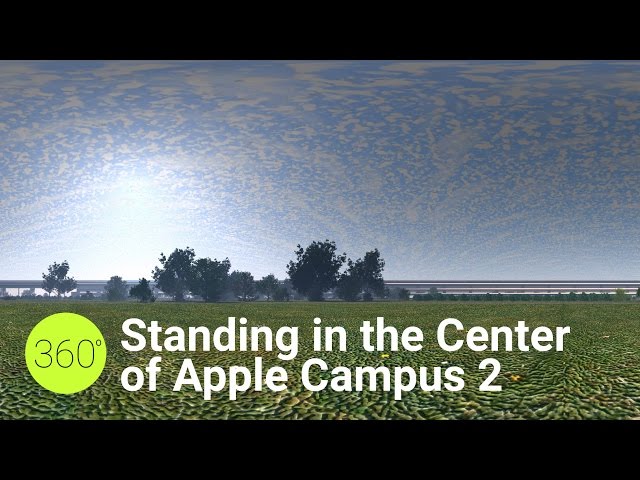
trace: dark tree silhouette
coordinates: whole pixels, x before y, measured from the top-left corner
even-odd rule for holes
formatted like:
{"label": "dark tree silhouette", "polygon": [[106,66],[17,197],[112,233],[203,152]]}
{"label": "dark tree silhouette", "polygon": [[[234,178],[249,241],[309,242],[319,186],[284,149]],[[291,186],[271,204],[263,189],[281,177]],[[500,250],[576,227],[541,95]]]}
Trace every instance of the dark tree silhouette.
{"label": "dark tree silhouette", "polygon": [[273,300],[276,301],[290,301],[290,294],[288,289],[286,286],[282,285],[277,288],[273,295]]}
{"label": "dark tree silhouette", "polygon": [[190,285],[193,293],[199,295],[207,302],[214,302],[219,300],[227,288],[229,277],[228,273],[231,267],[228,257],[220,262],[216,259],[212,260],[209,258],[201,258],[196,261],[194,265],[194,274]]}
{"label": "dark tree silhouette", "polygon": [[129,296],[137,298],[140,302],[145,303],[150,302],[154,302],[155,298],[150,287],[150,282],[144,277],[139,280],[139,283],[130,289]]}
{"label": "dark tree silhouette", "polygon": [[348,260],[348,268],[340,277],[338,281],[337,290],[338,296],[343,299],[349,301],[357,301],[361,292],[363,293],[363,300],[368,301],[373,300],[373,295],[380,297],[384,296],[384,281],[382,275],[382,271],[385,264],[378,250],[374,250],[366,253],[364,259],[357,259],[356,261]]}
{"label": "dark tree silhouette", "polygon": [[409,300],[410,298],[410,292],[406,288],[402,288],[398,290],[397,295],[398,299],[401,300]]}
{"label": "dark tree silhouette", "polygon": [[250,272],[242,271],[235,271],[230,274],[231,287],[235,296],[240,298],[243,302],[249,300],[255,292],[255,282],[253,277]]}
{"label": "dark tree silhouette", "polygon": [[53,263],[55,264],[49,267],[49,273],[45,274],[43,272],[43,281],[41,286],[43,290],[45,290],[48,294],[50,296],[56,288],[57,282],[55,275],[51,272],[51,268],[58,264]]}
{"label": "dark tree silhouette", "polygon": [[186,249],[175,249],[168,258],[161,252],[159,260],[163,268],[155,267],[152,273],[153,278],[156,282],[159,289],[173,297],[175,301],[183,301],[185,296],[194,280],[194,264],[195,253],[193,249],[186,247]]}
{"label": "dark tree silhouette", "polygon": [[123,280],[121,276],[112,276],[105,286],[104,288],[106,292],[106,297],[108,301],[124,301],[127,297],[128,289],[127,282]]}
{"label": "dark tree silhouette", "polygon": [[356,301],[360,299],[360,295],[362,291],[363,283],[357,270],[356,263],[349,259],[348,262],[348,269],[340,275],[337,284],[336,293],[338,297],[346,301]]}
{"label": "dark tree silhouette", "polygon": [[296,261],[290,261],[287,267],[287,272],[294,288],[303,295],[307,296],[310,301],[322,301],[324,292],[336,286],[339,275],[339,271],[346,259],[346,254],[336,255],[336,244],[332,241],[326,240],[322,242],[314,241],[305,249],[298,245],[296,252]]}
{"label": "dark tree silhouette", "polygon": [[63,296],[77,287],[77,283],[73,277],[67,277],[70,268],[68,263],[66,260],[59,264],[55,262],[48,267],[48,272],[42,274],[43,279],[42,288],[50,294],[55,290],[57,293],[58,297]]}
{"label": "dark tree silhouette", "polygon": [[274,274],[269,274],[260,280],[256,282],[256,288],[258,292],[262,293],[267,296],[267,300],[270,300],[279,287],[280,283]]}
{"label": "dark tree silhouette", "polygon": [[77,287],[77,283],[73,277],[66,277],[59,281],[57,288],[58,295],[64,296],[73,290]]}
{"label": "dark tree silhouette", "polygon": [[385,264],[384,260],[380,257],[380,253],[377,248],[366,253],[364,259],[356,261],[356,271],[362,282],[362,287],[364,291],[363,299],[368,300],[372,299],[372,294],[382,298],[384,291],[384,282],[382,274]]}

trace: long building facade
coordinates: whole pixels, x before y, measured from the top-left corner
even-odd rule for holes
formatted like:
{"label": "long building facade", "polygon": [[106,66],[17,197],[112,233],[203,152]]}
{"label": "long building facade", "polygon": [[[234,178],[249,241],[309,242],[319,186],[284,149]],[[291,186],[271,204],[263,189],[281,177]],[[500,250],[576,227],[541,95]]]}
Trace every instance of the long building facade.
{"label": "long building facade", "polygon": [[[553,280],[506,280],[502,281],[482,280],[387,280],[384,284],[390,288],[406,288],[412,294],[420,294],[429,293],[430,289],[436,288],[439,293],[448,294],[466,295],[483,294],[539,294],[543,295],[574,292],[578,294],[583,293],[612,293],[619,289],[623,289],[626,293],[634,295],[640,287],[640,280],[615,281],[611,280],[604,281],[592,280],[587,281]],[[5,292],[9,289],[25,289],[40,288],[42,280],[0,280],[0,292]],[[75,296],[88,291],[99,294],[103,293],[107,280],[78,280]],[[137,285],[137,280],[126,281],[131,286]]]}
{"label": "long building facade", "polygon": [[387,287],[405,288],[412,294],[427,294],[431,289],[436,288],[439,293],[460,295],[465,294],[469,295],[486,294],[541,294],[539,295],[578,293],[613,293],[618,289],[622,289],[628,294],[635,294],[640,286],[640,280],[620,281],[600,281],[596,280],[590,281],[551,280],[546,281],[540,280],[506,280],[502,281],[480,280],[467,281],[459,280],[392,280],[384,282]]}

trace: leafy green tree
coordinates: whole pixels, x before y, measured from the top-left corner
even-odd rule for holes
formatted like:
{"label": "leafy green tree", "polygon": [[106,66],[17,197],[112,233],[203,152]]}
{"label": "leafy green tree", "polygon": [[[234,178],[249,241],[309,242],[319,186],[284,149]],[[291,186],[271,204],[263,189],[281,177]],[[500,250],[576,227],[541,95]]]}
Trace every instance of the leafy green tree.
{"label": "leafy green tree", "polygon": [[326,240],[323,242],[313,241],[306,249],[298,245],[295,252],[296,260],[290,261],[287,267],[287,272],[294,288],[300,293],[312,301],[322,301],[325,292],[336,286],[339,276],[339,271],[346,260],[346,254],[336,255],[336,244],[332,241]]}
{"label": "leafy green tree", "polygon": [[72,291],[77,287],[77,283],[73,277],[65,277],[64,279],[60,280],[57,287],[58,295],[64,296],[68,293]]}
{"label": "leafy green tree", "polygon": [[400,290],[399,288],[397,295],[399,300],[403,300],[402,301],[411,299],[410,298],[410,294],[409,290],[405,288],[401,288]]}
{"label": "leafy green tree", "polygon": [[636,293],[636,297],[640,298],[640,287],[639,287]]}
{"label": "leafy green tree", "polygon": [[63,296],[77,287],[77,283],[73,277],[67,277],[70,268],[68,263],[66,260],[59,264],[55,262],[48,267],[48,272],[42,274],[43,279],[42,288],[50,294],[55,290],[57,293],[58,297]]}
{"label": "leafy green tree", "polygon": [[249,300],[255,293],[255,282],[253,277],[250,272],[242,271],[235,271],[230,274],[231,287],[235,296],[238,297],[243,301]]}
{"label": "leafy green tree", "polygon": [[51,296],[53,292],[56,288],[57,281],[55,275],[51,273],[51,267],[49,267],[49,274],[43,274],[43,280],[41,285],[42,289],[46,291],[49,296]]}
{"label": "leafy green tree", "polygon": [[124,301],[127,297],[128,289],[127,282],[123,280],[120,276],[112,276],[105,286],[104,288],[106,292],[106,297],[108,301]]}
{"label": "leafy green tree", "polygon": [[273,274],[269,274],[260,280],[256,282],[256,288],[258,292],[263,294],[267,296],[267,300],[271,299],[276,291],[280,286],[278,279]]}
{"label": "leafy green tree", "polygon": [[286,286],[282,285],[277,288],[273,295],[273,300],[278,302],[283,301],[290,301],[290,293]]}
{"label": "leafy green tree", "polygon": [[337,282],[336,293],[338,297],[346,301],[355,301],[359,300],[360,294],[362,291],[363,282],[356,270],[356,264],[349,259],[348,262],[348,269],[341,274]]}
{"label": "leafy green tree", "polygon": [[191,288],[192,292],[200,296],[207,302],[214,302],[219,300],[227,289],[229,282],[229,272],[231,265],[228,257],[221,261],[216,259],[212,260],[209,258],[202,258],[195,261],[194,268],[194,272],[191,283]]}
{"label": "leafy green tree", "polygon": [[159,260],[163,268],[155,267],[152,272],[153,278],[156,282],[158,288],[167,294],[173,296],[175,301],[184,301],[185,295],[189,290],[190,285],[194,283],[194,265],[195,251],[187,246],[186,249],[175,249],[168,258],[161,252]]}
{"label": "leafy green tree", "polygon": [[149,281],[144,277],[139,280],[139,283],[131,288],[129,292],[129,296],[137,298],[141,303],[155,302],[155,297],[152,292]]}
{"label": "leafy green tree", "polygon": [[373,300],[373,294],[381,298],[384,294],[384,281],[382,275],[382,271],[386,262],[380,257],[379,249],[375,249],[366,253],[364,259],[358,259],[354,262],[349,258],[347,270],[339,277],[337,285],[337,292],[339,297],[348,301],[353,301],[358,300],[360,293],[363,292],[363,300],[368,301]]}
{"label": "leafy green tree", "polygon": [[627,299],[627,295],[625,290],[621,288],[619,288],[615,290],[615,296],[614,300],[617,301],[626,301]]}
{"label": "leafy green tree", "polygon": [[384,290],[384,282],[382,274],[385,264],[384,260],[380,257],[380,253],[377,248],[366,253],[364,259],[355,261],[357,274],[360,278],[364,292],[363,300],[372,300],[372,294],[379,297],[383,296]]}

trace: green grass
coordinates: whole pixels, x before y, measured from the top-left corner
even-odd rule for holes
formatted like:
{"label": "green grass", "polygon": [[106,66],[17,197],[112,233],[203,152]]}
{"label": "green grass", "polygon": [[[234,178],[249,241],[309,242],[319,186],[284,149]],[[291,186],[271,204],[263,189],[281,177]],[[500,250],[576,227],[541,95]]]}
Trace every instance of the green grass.
{"label": "green grass", "polygon": [[[624,304],[430,303],[420,302],[352,304],[340,303],[160,304],[114,304],[86,302],[4,302],[0,302],[0,418],[157,419],[456,419],[640,419],[640,304],[628,302]],[[269,325],[273,330],[282,325],[300,325],[300,351],[295,361],[279,361],[276,352],[163,352],[157,392],[128,392],[120,385],[120,374],[127,365],[145,366],[154,353],[150,349],[130,354],[120,346],[122,321],[135,317],[165,325],[216,327],[226,323],[228,316],[247,317],[250,325]],[[98,381],[91,388],[73,395],[57,395],[41,388],[31,377],[24,362],[24,348],[28,334],[40,319],[63,310],[87,316],[102,330],[108,347],[107,365]],[[458,365],[464,368],[465,389],[458,392],[424,392],[418,388],[405,394],[400,402],[393,400],[393,391],[334,392],[329,389],[314,394],[303,388],[299,372],[306,358],[321,357],[332,367],[339,366],[445,366]],[[518,320],[525,320],[528,326],[571,326],[563,352],[471,352],[467,347],[450,354],[439,349],[435,336],[438,323],[449,316],[460,319],[467,329],[472,326],[514,326]],[[227,392],[214,393],[212,400],[204,400],[202,394],[187,386],[180,392],[171,391],[183,358],[191,358],[200,370],[205,366],[252,365],[255,356],[262,356],[266,367],[282,364],[289,373],[288,389],[283,392],[239,392],[237,401],[230,401]],[[359,328],[363,320],[375,322],[376,316],[384,316],[387,323],[397,327],[420,326],[426,335],[421,352],[391,352],[388,359],[361,349]],[[316,316],[323,318],[323,325],[343,325],[348,331],[348,352],[312,352],[312,319]],[[477,368],[483,357],[496,357],[503,367],[495,383],[503,386],[502,392],[481,392],[477,389],[488,373]],[[322,378],[332,378],[328,372]]]}

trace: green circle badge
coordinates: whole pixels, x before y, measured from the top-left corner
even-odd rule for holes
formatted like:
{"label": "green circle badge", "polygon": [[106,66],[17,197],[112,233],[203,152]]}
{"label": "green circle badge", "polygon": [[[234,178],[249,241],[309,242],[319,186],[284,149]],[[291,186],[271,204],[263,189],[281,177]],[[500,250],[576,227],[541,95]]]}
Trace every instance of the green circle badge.
{"label": "green circle badge", "polygon": [[82,391],[92,385],[99,377],[104,368],[106,361],[106,346],[103,336],[100,331],[88,318],[72,313],[58,313],[42,319],[32,330],[27,340],[25,351],[25,356],[28,369],[34,379],[43,387],[56,393],[65,394],[71,394]]}

